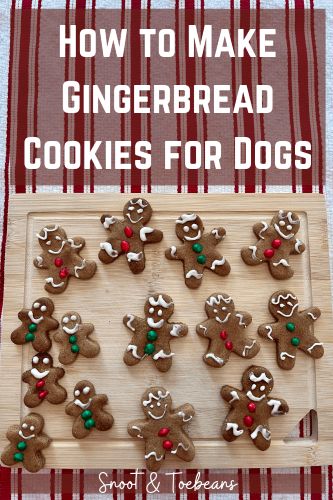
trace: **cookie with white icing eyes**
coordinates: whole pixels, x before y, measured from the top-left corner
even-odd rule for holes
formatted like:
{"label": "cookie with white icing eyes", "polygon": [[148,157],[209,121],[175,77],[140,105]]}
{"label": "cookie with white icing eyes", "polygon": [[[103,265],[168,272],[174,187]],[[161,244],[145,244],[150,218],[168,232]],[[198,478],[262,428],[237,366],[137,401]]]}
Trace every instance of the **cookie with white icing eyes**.
{"label": "cookie with white icing eyes", "polygon": [[100,220],[103,226],[109,233],[108,239],[100,244],[99,258],[103,263],[108,264],[113,262],[122,255],[125,255],[130,270],[135,274],[142,272],[145,267],[145,256],[144,245],[151,243],[156,243],[161,241],[163,237],[162,231],[146,226],[152,216],[153,211],[151,206],[147,200],[140,198],[133,198],[126,203],[123,210],[124,219],[120,219],[108,214],[103,214]]}
{"label": "cookie with white icing eyes", "polygon": [[203,223],[200,217],[194,213],[184,213],[176,221],[176,235],[182,242],[182,246],[171,246],[165,253],[167,259],[172,260],[179,260],[183,262],[185,281],[186,285],[190,288],[198,288],[202,281],[205,268],[209,269],[220,276],[226,276],[230,271],[230,266],[226,259],[216,250],[216,245],[221,242],[226,233],[225,229],[221,227],[213,229],[210,233],[205,233]]}
{"label": "cookie with white icing eyes", "polygon": [[106,431],[112,428],[114,420],[112,416],[105,408],[108,402],[108,397],[104,394],[97,394],[94,386],[90,381],[82,380],[75,385],[73,392],[74,399],[66,406],[65,411],[66,413],[74,418],[72,429],[72,433],[75,438],[81,439],[89,435],[94,428],[100,431]]}
{"label": "cookie with white icing eyes", "polygon": [[33,408],[41,404],[44,400],[54,404],[60,404],[64,402],[67,397],[67,393],[64,387],[59,384],[59,380],[66,374],[63,368],[53,366],[53,357],[48,353],[37,353],[32,357],[31,364],[31,368],[23,373],[22,377],[22,381],[28,384],[28,389],[24,397],[24,402],[26,406]]}
{"label": "cookie with white icing eyes", "polygon": [[270,371],[263,367],[253,365],[245,370],[242,377],[242,390],[231,386],[224,385],[221,390],[221,397],[231,406],[222,426],[222,435],[226,441],[231,442],[247,434],[257,448],[263,451],[269,448],[271,441],[271,433],[268,422],[270,418],[288,413],[289,409],[288,405],[284,399],[269,396],[275,383],[273,377]]}
{"label": "cookie with white icing eyes", "polygon": [[314,323],[320,316],[322,311],[317,307],[312,307],[299,311],[299,302],[297,297],[291,290],[279,290],[270,297],[268,307],[271,314],[277,322],[264,324],[259,327],[258,332],[260,336],[276,343],[277,362],[280,367],[284,369],[291,369],[295,366],[297,352],[300,350],[315,359],[321,358],[324,353],[323,343],[318,340],[314,333]]}
{"label": "cookie with white icing eyes", "polygon": [[168,454],[175,456],[187,462],[193,460],[195,454],[195,450],[193,442],[184,427],[189,425],[195,413],[194,409],[191,405],[187,403],[177,408],[173,408],[170,392],[162,387],[151,387],[145,391],[141,399],[141,404],[145,419],[132,421],[128,425],[128,433],[132,436],[145,441],[145,449],[144,456],[148,470],[153,471],[158,471],[162,465]]}
{"label": "cookie with white icing eyes", "polygon": [[42,416],[36,413],[30,413],[24,417],[21,425],[12,425],[8,430],[6,434],[9,444],[4,450],[1,455],[1,460],[5,465],[10,466],[21,463],[23,467],[30,472],[37,472],[45,466],[45,458],[42,451],[50,445],[51,439],[43,432],[44,420]]}
{"label": "cookie with white icing eyes", "polygon": [[44,297],[40,297],[34,301],[29,309],[23,309],[18,313],[18,317],[22,324],[11,333],[11,341],[18,345],[23,345],[31,343],[34,349],[38,352],[47,352],[51,347],[50,332],[57,329],[59,324],[57,320],[52,316],[54,311],[54,305],[51,299]]}
{"label": "cookie with white icing eyes", "polygon": [[66,365],[74,362],[80,354],[81,355],[87,358],[92,358],[98,355],[100,351],[100,347],[97,341],[90,337],[94,331],[94,325],[90,323],[83,323],[80,314],[74,311],[70,311],[64,314],[60,322],[60,326],[53,339],[60,344],[59,362]]}
{"label": "cookie with white icing eyes", "polygon": [[300,218],[296,213],[291,211],[280,210],[275,214],[270,223],[263,221],[253,226],[253,231],[258,239],[257,243],[243,248],[241,251],[242,258],[245,263],[252,266],[256,266],[264,262],[266,262],[273,277],[280,280],[292,277],[294,273],[290,261],[290,255],[298,255],[304,252],[306,247],[302,241],[296,236],[300,228]]}

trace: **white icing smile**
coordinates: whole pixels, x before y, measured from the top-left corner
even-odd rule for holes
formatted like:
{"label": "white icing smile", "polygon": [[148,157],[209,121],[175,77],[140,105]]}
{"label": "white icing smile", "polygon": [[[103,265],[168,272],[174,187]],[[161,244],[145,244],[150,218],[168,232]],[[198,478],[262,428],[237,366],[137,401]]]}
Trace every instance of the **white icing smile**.
{"label": "white icing smile", "polygon": [[150,318],[147,318],[147,324],[152,328],[158,328],[156,329],[162,328],[163,324],[164,324],[164,320],[162,319],[156,322],[152,318],[148,317]]}
{"label": "white icing smile", "polygon": [[197,240],[201,238],[201,230],[198,230],[197,235],[192,237],[188,236],[184,236],[184,239],[187,241],[193,241]]}
{"label": "white icing smile", "polygon": [[29,440],[35,437],[35,434],[31,434],[28,436],[26,436],[24,435],[22,430],[21,431],[20,429],[18,433],[21,438],[25,440]]}
{"label": "white icing smile", "polygon": [[126,214],[126,215],[130,221],[131,222],[134,224],[135,224],[141,221],[143,218],[142,216],[140,217],[136,220],[135,220],[131,218],[131,214],[129,213]]}
{"label": "white icing smile", "polygon": [[90,397],[87,403],[83,403],[81,400],[77,399],[74,400],[74,404],[78,406],[82,409],[86,409],[89,408],[90,405],[92,400]]}
{"label": "white icing smile", "polygon": [[32,374],[34,378],[39,379],[45,378],[49,373],[49,371],[48,370],[41,372],[36,368],[32,368],[31,370],[31,374]]}
{"label": "white icing smile", "polygon": [[288,318],[292,316],[294,312],[294,311],[298,306],[300,304],[296,303],[292,306],[291,312],[290,310],[290,313],[285,313],[280,310],[277,310],[277,314],[279,314],[283,316]]}
{"label": "white icing smile", "polygon": [[43,316],[39,317],[40,318],[35,318],[32,311],[30,310],[28,313],[29,318],[33,323],[38,324],[44,319]]}
{"label": "white icing smile", "polygon": [[281,230],[278,224],[274,224],[274,227],[278,234],[283,238],[287,240],[288,240],[294,237],[294,233],[292,233],[284,234]]}
{"label": "white icing smile", "polygon": [[256,402],[260,401],[265,398],[265,394],[264,394],[261,396],[257,397],[253,395],[252,391],[248,391],[246,395],[247,395],[247,397],[253,401],[257,401]]}
{"label": "white icing smile", "polygon": [[69,328],[65,326],[62,327],[64,332],[68,334],[69,335],[75,334],[78,330],[79,329],[79,325],[77,322],[73,328]]}
{"label": "white icing smile", "polygon": [[219,317],[217,316],[216,315],[215,320],[218,322],[222,324],[228,321],[229,317],[230,317],[231,313],[228,313],[224,319],[223,320]]}
{"label": "white icing smile", "polygon": [[65,244],[66,244],[66,240],[63,240],[59,249],[57,250],[48,250],[48,253],[53,254],[58,254],[62,252],[60,251],[62,251]]}
{"label": "white icing smile", "polygon": [[167,408],[167,404],[165,404],[165,407],[162,415],[161,416],[157,416],[155,415],[150,411],[148,411],[149,416],[154,419],[157,420],[162,419],[165,415]]}

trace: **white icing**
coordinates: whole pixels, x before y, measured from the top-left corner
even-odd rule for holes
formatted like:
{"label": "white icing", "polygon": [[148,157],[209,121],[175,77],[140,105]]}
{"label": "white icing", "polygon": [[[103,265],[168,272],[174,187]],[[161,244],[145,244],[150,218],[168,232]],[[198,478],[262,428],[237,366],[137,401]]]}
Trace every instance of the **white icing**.
{"label": "white icing", "polygon": [[238,319],[239,317],[239,325],[242,326],[246,326],[246,324],[243,320],[243,315],[239,313],[238,313],[235,315]]}
{"label": "white icing", "polygon": [[141,209],[143,209],[147,207],[148,206],[148,202],[145,203],[145,200],[144,200],[140,198],[135,201],[133,200],[134,199],[130,200],[130,204],[133,205],[139,205]]}
{"label": "white icing", "polygon": [[181,332],[182,328],[182,325],[178,324],[174,324],[170,332],[170,335],[174,337],[178,337]]}
{"label": "white icing", "polygon": [[73,248],[77,248],[78,249],[82,247],[83,245],[81,243],[76,245],[74,242],[74,240],[70,238],[69,237],[67,241],[71,244],[69,245]]}
{"label": "white icing", "polygon": [[250,435],[253,440],[257,438],[258,434],[261,433],[265,440],[269,441],[271,438],[271,434],[269,430],[262,425],[258,425],[256,428]]}
{"label": "white icing", "polygon": [[48,370],[41,372],[36,368],[32,368],[30,372],[31,372],[32,376],[37,379],[41,379],[46,377],[49,373],[49,371]]}
{"label": "white icing", "polygon": [[319,318],[312,313],[313,312],[308,312],[307,315],[311,317],[314,321],[318,319]]}
{"label": "white icing", "polygon": [[251,350],[256,343],[256,340],[253,340],[251,345],[245,345],[244,350],[243,348],[242,356],[245,357],[247,353],[247,351]]}
{"label": "white icing", "polygon": [[132,426],[132,429],[139,431],[139,434],[137,434],[138,439],[139,438],[142,438],[143,440],[143,437],[140,433],[141,433],[141,429],[140,428],[136,426]]}
{"label": "white icing", "polygon": [[65,244],[66,244],[66,240],[63,240],[59,249],[57,250],[53,250],[49,249],[48,252],[48,253],[56,255],[61,253]]}
{"label": "white icing", "polygon": [[86,261],[85,258],[82,262],[81,266],[76,266],[74,267],[74,271],[75,277],[79,278],[79,276],[78,271],[84,269],[86,266]]}
{"label": "white icing", "polygon": [[259,238],[264,239],[265,239],[263,235],[262,234],[263,232],[267,232],[265,231],[267,230],[269,226],[268,225],[265,221],[261,221],[261,223],[263,226],[263,227],[259,233]]}
{"label": "white icing", "polygon": [[113,216],[109,217],[106,217],[103,224],[104,228],[108,229],[111,226],[109,225],[113,225],[116,221],[116,218]]}
{"label": "white icing", "polygon": [[131,223],[135,224],[141,221],[143,218],[142,216],[137,219],[138,220],[133,220],[131,217],[130,213],[127,213],[126,215],[130,221]]}
{"label": "white icing", "polygon": [[42,316],[38,318],[35,318],[32,311],[31,310],[28,312],[28,316],[32,323],[37,324],[39,324],[42,320],[43,322],[44,317]]}
{"label": "white icing", "polygon": [[179,414],[178,415],[182,417],[183,422],[187,422],[191,420],[193,417],[194,416],[190,415],[186,418],[186,414],[182,411],[181,411],[177,413]]}
{"label": "white icing", "polygon": [[83,403],[81,400],[77,399],[74,400],[74,404],[84,410],[85,409],[89,408],[90,405],[92,400],[90,397],[87,403]]}
{"label": "white icing", "polygon": [[298,306],[300,304],[296,303],[295,303],[292,308],[290,313],[289,314],[285,313],[284,314],[281,310],[277,310],[277,314],[279,314],[285,317],[291,317],[293,315],[294,311]]}
{"label": "white icing", "polygon": [[239,427],[237,423],[231,423],[231,422],[226,424],[226,429],[227,431],[231,429],[234,436],[238,436],[242,434],[243,434],[244,431],[241,429],[239,429]]}
{"label": "white icing", "polygon": [[237,391],[233,390],[229,392],[231,393],[229,394],[233,397],[231,398],[233,399],[229,400],[229,404],[230,404],[234,401],[239,400],[239,397]]}
{"label": "white icing", "polygon": [[155,301],[154,297],[149,297],[149,301],[150,305],[155,306],[160,306],[164,308],[166,308],[170,307],[173,303],[172,300],[170,303],[166,302],[162,295],[159,295],[157,299]]}
{"label": "white icing", "polygon": [[159,420],[163,418],[165,415],[167,408],[167,404],[165,404],[165,408],[163,414],[159,416],[155,415],[150,411],[148,411],[149,416],[155,420]]}
{"label": "white icing", "polygon": [[273,341],[274,340],[272,336],[272,327],[270,325],[266,325],[265,328],[267,332],[267,337],[271,340]]}
{"label": "white icing", "polygon": [[221,239],[221,236],[219,234],[218,229],[213,229],[211,232],[211,234],[215,236],[216,239]]}
{"label": "white icing", "polygon": [[103,242],[101,243],[100,244],[100,248],[106,252],[110,257],[115,258],[118,256],[118,251],[113,249],[112,244],[108,242]]}
{"label": "white icing", "polygon": [[302,245],[302,241],[298,239],[296,239],[295,247],[295,251],[298,253],[300,253],[300,246]]}
{"label": "white icing", "polygon": [[159,401],[166,398],[168,395],[169,397],[169,393],[167,390],[164,395],[163,392],[161,390],[157,390],[157,396],[156,393],[152,393],[152,392],[148,394],[148,399],[142,403],[145,407],[149,405],[153,402],[153,400]]}
{"label": "white icing", "polygon": [[163,349],[162,349],[155,354],[154,353],[153,359],[155,360],[162,359],[166,359],[171,357],[174,356],[174,353],[169,353],[169,354],[164,352]]}
{"label": "white icing", "polygon": [[47,307],[44,305],[42,305],[40,309],[41,309],[42,312],[46,312],[47,311]]}
{"label": "white icing", "polygon": [[299,220],[293,220],[292,217],[292,212],[290,211],[286,213],[284,210],[279,210],[279,218],[281,219],[285,219],[287,218],[290,224],[294,225],[295,224],[299,224]]}
{"label": "white icing", "polygon": [[[40,234],[37,233],[36,235],[38,239],[42,240],[46,240],[48,236],[48,233],[51,232],[56,231],[59,227],[60,226],[56,225],[52,228],[49,228],[45,227],[42,229]],[[42,232],[43,230],[44,234],[42,236]]]}
{"label": "white icing", "polygon": [[43,260],[42,256],[37,256],[35,260],[36,260],[37,264],[38,267],[42,267],[44,261]]}
{"label": "white icing", "polygon": [[182,442],[179,442],[176,448],[177,449],[171,450],[171,454],[176,454],[178,452],[178,448],[183,448],[184,451],[188,451],[190,447],[191,446],[186,447]]}
{"label": "white icing", "polygon": [[84,387],[82,391],[83,393],[83,394],[87,395],[90,391],[90,387],[89,386],[85,386],[87,387]]}
{"label": "white icing", "polygon": [[186,278],[190,278],[193,277],[197,279],[201,279],[203,275],[203,274],[198,273],[197,271],[193,269],[193,270],[188,271],[187,275],[186,273]]}
{"label": "white icing", "polygon": [[224,360],[221,358],[217,356],[213,353],[209,353],[205,355],[206,359],[211,358],[217,363],[222,366],[224,364]]}
{"label": "white icing", "polygon": [[128,345],[126,350],[128,351],[126,352],[132,352],[132,356],[137,359],[142,359],[137,353],[138,346],[134,345],[130,345],[132,344]]}
{"label": "white icing", "polygon": [[259,260],[256,254],[257,250],[257,246],[253,245],[255,246],[251,246],[247,247],[252,251],[252,259],[255,260]]}
{"label": "white icing", "polygon": [[274,227],[277,232],[283,239],[288,240],[294,237],[294,233],[289,233],[291,234],[286,235],[282,232],[278,224],[274,224]]}
{"label": "white icing", "polygon": [[65,326],[62,327],[64,332],[68,334],[68,335],[72,335],[76,333],[79,329],[79,325],[77,322],[76,324],[73,328],[69,328]]}
{"label": "white icing", "polygon": [[272,379],[270,378],[263,372],[257,377],[252,371],[249,375],[249,379],[253,382],[259,382],[263,380],[267,383],[269,383]]}
{"label": "white icing", "polygon": [[132,323],[135,318],[135,316],[131,314],[128,314],[127,316],[128,320],[126,324],[126,326],[134,332],[135,332],[135,328],[132,325]]}
{"label": "white icing", "polygon": [[198,230],[197,235],[192,237],[188,236],[184,236],[184,239],[187,241],[193,241],[197,240],[201,238],[201,230]]}
{"label": "white icing", "polygon": [[265,394],[264,394],[261,396],[257,397],[253,395],[252,391],[248,391],[246,395],[247,395],[247,397],[253,401],[258,402],[265,398]]}
{"label": "white icing", "polygon": [[216,266],[221,266],[225,264],[225,257],[223,257],[223,258],[219,260],[217,259],[213,261],[210,269],[213,270],[215,270]]}
{"label": "white icing", "polygon": [[18,433],[21,438],[25,440],[29,440],[35,437],[35,434],[30,434],[32,435],[26,436],[24,435],[21,429],[20,429]]}
{"label": "white icing", "polygon": [[277,298],[275,298],[273,297],[271,301],[273,303],[271,304],[278,305],[281,301],[282,300],[287,300],[288,298],[292,298],[293,300],[297,300],[297,297],[291,294],[292,293],[287,293],[287,295],[279,294]]}
{"label": "white icing", "polygon": [[152,456],[154,456],[155,460],[157,461],[161,461],[163,459],[163,455],[159,456],[157,455],[155,451],[153,451],[145,455],[145,458],[146,460]]}
{"label": "white icing", "polygon": [[216,321],[222,324],[227,322],[231,314],[232,313],[228,313],[224,319],[222,321],[217,315],[215,318]]}
{"label": "white icing", "polygon": [[170,249],[170,253],[172,257],[173,255],[173,258],[176,254],[177,250],[176,246],[171,246]]}
{"label": "white icing", "polygon": [[288,357],[291,358],[295,358],[295,356],[290,354],[286,352],[281,352],[280,354],[280,358],[281,360],[285,360],[287,356]]}
{"label": "white icing", "polygon": [[152,318],[148,317],[150,318],[147,318],[147,323],[151,328],[155,328],[158,329],[162,328],[163,324],[164,324],[164,320],[162,319],[156,322]]}
{"label": "white icing", "polygon": [[134,252],[128,252],[127,254],[127,258],[128,262],[135,261],[141,261],[143,257],[143,252],[136,253]]}
{"label": "white icing", "polygon": [[214,295],[210,297],[209,298],[206,302],[208,305],[213,306],[215,303],[215,305],[219,305],[221,302],[222,301],[227,304],[231,304],[229,303],[233,300],[232,299],[229,295],[229,297],[224,297],[221,295],[214,296]]}
{"label": "white icing", "polygon": [[188,222],[193,221],[197,218],[197,215],[193,213],[191,214],[183,214],[176,220],[176,224],[184,224]]}
{"label": "white icing", "polygon": [[53,277],[49,277],[45,279],[46,283],[48,283],[52,285],[52,287],[56,288],[60,287],[64,285],[64,282],[56,283],[54,281]]}
{"label": "white icing", "polygon": [[315,348],[317,346],[323,346],[323,343],[322,343],[318,342],[320,343],[315,343],[310,347],[306,350],[309,352],[311,352],[313,348]]}
{"label": "white icing", "polygon": [[279,411],[280,405],[281,407],[281,401],[273,399],[270,399],[267,403],[268,406],[272,406],[271,415],[274,416],[282,414],[284,412]]}
{"label": "white icing", "polygon": [[204,336],[208,335],[207,334],[207,327],[204,326],[200,324],[199,327],[201,329],[204,331]]}
{"label": "white icing", "polygon": [[151,233],[155,230],[153,228],[147,227],[142,227],[140,230],[140,238],[143,242],[147,241],[147,236],[145,235]]}
{"label": "white icing", "polygon": [[279,259],[281,260],[277,262],[273,262],[273,266],[278,267],[276,266],[283,265],[285,267],[290,267],[290,265],[286,259]]}

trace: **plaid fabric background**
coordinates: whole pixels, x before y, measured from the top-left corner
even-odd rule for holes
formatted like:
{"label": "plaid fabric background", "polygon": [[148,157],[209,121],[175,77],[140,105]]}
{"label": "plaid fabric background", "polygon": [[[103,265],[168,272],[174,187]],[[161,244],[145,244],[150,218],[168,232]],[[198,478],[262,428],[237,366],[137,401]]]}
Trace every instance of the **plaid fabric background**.
{"label": "plaid fabric background", "polygon": [[[15,192],[96,192],[100,191],[121,192],[268,192],[276,191],[307,192],[324,192],[323,178],[312,179],[310,174],[293,174],[290,188],[267,185],[264,171],[255,174],[239,173],[235,175],[234,187],[210,186],[204,173],[179,173],[178,183],[172,186],[158,187],[150,183],[149,172],[130,174],[126,172],[122,177],[120,185],[110,186],[95,186],[93,172],[85,172],[83,176],[71,173],[64,176],[62,186],[37,186],[33,172],[27,172],[24,184],[18,182],[13,186],[9,181],[9,149],[11,137],[9,120],[11,103],[8,97],[8,82],[12,82],[12,64],[14,41],[20,34],[21,27],[16,21],[14,9],[37,9],[58,8],[65,9],[68,15],[75,15],[76,9],[91,9],[91,23],[93,27],[95,8],[141,9],[147,16],[152,8],[173,8],[177,19],[180,9],[229,8],[232,14],[236,9],[256,8],[259,16],[261,8],[285,8],[287,43],[294,43],[296,36],[309,60],[315,61],[313,33],[310,27],[304,27],[304,31],[295,33],[288,23],[288,17],[291,9],[327,8],[327,129],[327,178],[326,193],[328,201],[329,224],[332,236],[333,200],[332,144],[329,138],[332,132],[331,119],[333,115],[332,82],[332,60],[333,44],[331,32],[333,28],[331,0],[173,0],[15,0],[1,0],[0,63],[0,167],[1,254],[0,269],[1,280],[0,293],[0,312],[2,312],[4,285],[3,281],[9,195]],[[200,470],[202,480],[234,479],[238,486],[233,492],[192,492],[162,493],[161,498],[194,499],[198,498],[254,499],[292,499],[296,498],[333,499],[332,465],[321,467],[282,469]],[[145,487],[150,478],[146,474],[141,477],[139,490],[122,492],[114,490],[107,495],[98,494],[98,470],[45,470],[33,475],[19,469],[9,469],[0,467],[0,500],[15,499],[90,499],[118,497],[131,498],[147,498]],[[26,92],[25,106],[32,106],[29,115],[32,121],[36,120],[38,93],[31,91],[30,80],[38,77],[33,57],[35,53],[32,43],[30,47],[19,45],[21,65],[17,74],[22,84],[21,92]],[[312,420],[311,414],[306,416],[295,431],[295,436],[311,436]],[[108,471],[113,480],[131,480],[130,470]],[[304,85],[304,80],[315,78],[315,70],[311,66],[311,72],[299,74],[298,86]],[[37,15],[37,24],[31,27],[31,42],[38,41],[39,28]],[[291,128],[300,127],[300,117],[290,113]],[[183,473],[183,480],[194,480],[197,471],[191,470]],[[316,118],[313,132],[319,135],[320,117]],[[253,130],[260,130],[262,124],[254,118]],[[241,124],[246,134],[252,136],[245,124]],[[178,132],[186,138],[186,122],[183,130]],[[149,134],[149,117],[144,117]],[[290,94],[290,106],[294,98]],[[293,61],[287,62],[292,68]]]}

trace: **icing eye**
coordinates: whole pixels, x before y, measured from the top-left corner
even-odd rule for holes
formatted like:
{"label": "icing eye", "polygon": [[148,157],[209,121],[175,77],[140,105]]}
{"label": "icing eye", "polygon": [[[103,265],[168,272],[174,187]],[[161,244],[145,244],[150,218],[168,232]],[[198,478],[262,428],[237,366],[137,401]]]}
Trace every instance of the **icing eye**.
{"label": "icing eye", "polygon": [[74,392],[74,396],[76,397],[80,396],[80,391],[79,390],[75,390]]}
{"label": "icing eye", "polygon": [[261,386],[260,387],[260,391],[264,391],[265,390],[265,386],[263,385]]}
{"label": "icing eye", "polygon": [[84,387],[82,391],[84,395],[85,393],[85,395],[88,394],[90,392],[90,388],[87,386],[85,387]]}
{"label": "icing eye", "polygon": [[49,358],[44,358],[43,361],[44,364],[49,364],[50,360]]}
{"label": "icing eye", "polygon": [[291,231],[292,229],[292,225],[287,225],[287,230]]}
{"label": "icing eye", "polygon": [[38,356],[34,356],[32,359],[32,361],[34,364],[38,364],[39,360]]}
{"label": "icing eye", "polygon": [[189,227],[188,226],[184,226],[183,229],[183,231],[187,233],[188,231],[189,233]]}
{"label": "icing eye", "polygon": [[34,426],[30,426],[30,431],[34,431],[35,429],[35,427]]}
{"label": "icing eye", "polygon": [[152,314],[154,313],[154,309],[152,306],[149,310],[149,313]]}
{"label": "icing eye", "polygon": [[159,312],[157,313],[160,318],[163,314],[163,312],[161,309],[157,311]]}
{"label": "icing eye", "polygon": [[157,406],[160,407],[161,405],[161,403],[159,402],[157,402]]}
{"label": "icing eye", "polygon": [[62,321],[65,325],[66,324],[69,322],[69,318],[68,317],[64,317]]}
{"label": "icing eye", "polygon": [[285,306],[286,305],[282,303],[278,306],[281,308],[284,308]]}
{"label": "icing eye", "polygon": [[39,309],[40,307],[40,303],[37,302],[33,304],[33,306],[35,309]]}
{"label": "icing eye", "polygon": [[143,209],[141,208],[137,210],[137,213],[141,214],[143,211]]}
{"label": "icing eye", "polygon": [[293,303],[289,301],[287,303],[291,308],[293,305]]}
{"label": "icing eye", "polygon": [[281,227],[285,226],[285,221],[283,220],[282,219],[279,223],[279,224]]}
{"label": "icing eye", "polygon": [[72,315],[70,319],[73,321],[76,321],[77,320],[77,316],[73,315]]}
{"label": "icing eye", "polygon": [[46,245],[50,246],[51,245],[51,241],[50,240],[46,242]]}
{"label": "icing eye", "polygon": [[216,313],[218,312],[217,309],[214,309],[213,312]]}
{"label": "icing eye", "polygon": [[154,406],[153,403],[152,405],[151,403],[150,408],[152,408],[153,410]]}
{"label": "icing eye", "polygon": [[226,311],[227,309],[226,305],[225,307],[224,305],[222,308],[222,311]]}
{"label": "icing eye", "polygon": [[45,312],[47,309],[48,308],[44,305],[42,305],[40,309],[41,309],[42,312]]}
{"label": "icing eye", "polygon": [[27,423],[23,423],[22,426],[23,429],[25,429],[29,426],[28,425]]}
{"label": "icing eye", "polygon": [[252,390],[254,390],[256,388],[256,384],[252,384],[251,389]]}
{"label": "icing eye", "polygon": [[134,209],[134,207],[133,206],[129,206],[128,209],[129,211],[133,211]]}
{"label": "icing eye", "polygon": [[197,230],[198,229],[198,225],[196,224],[192,224],[191,228],[194,230]]}
{"label": "icing eye", "polygon": [[58,234],[55,238],[57,240],[61,240],[61,238]]}

